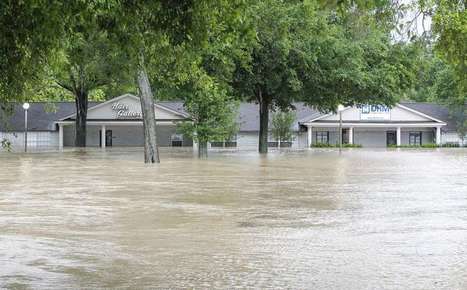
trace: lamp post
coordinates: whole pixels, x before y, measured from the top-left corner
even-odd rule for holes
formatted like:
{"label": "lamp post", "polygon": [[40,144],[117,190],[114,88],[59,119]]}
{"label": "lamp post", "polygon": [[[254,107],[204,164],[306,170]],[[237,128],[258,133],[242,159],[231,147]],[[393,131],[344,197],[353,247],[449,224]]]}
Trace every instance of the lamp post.
{"label": "lamp post", "polygon": [[342,149],[342,111],[344,110],[344,106],[340,104],[337,109],[339,113],[339,153],[341,153]]}
{"label": "lamp post", "polygon": [[27,142],[28,124],[28,110],[30,106],[30,104],[26,102],[26,103],[23,104],[24,114],[24,147],[24,151],[27,152]]}

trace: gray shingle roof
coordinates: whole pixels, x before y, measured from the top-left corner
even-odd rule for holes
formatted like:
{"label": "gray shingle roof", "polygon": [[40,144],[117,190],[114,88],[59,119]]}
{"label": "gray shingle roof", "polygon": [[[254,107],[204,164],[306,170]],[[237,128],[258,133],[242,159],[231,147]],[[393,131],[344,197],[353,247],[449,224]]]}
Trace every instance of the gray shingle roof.
{"label": "gray shingle roof", "polygon": [[[54,126],[54,122],[75,112],[75,104],[72,102],[59,102],[50,104],[37,102],[31,104],[28,115],[29,121],[29,129],[32,131],[48,131],[55,130]],[[444,129],[450,131],[455,130],[455,123],[449,118],[449,114],[447,108],[438,104],[428,103],[416,103],[402,102],[401,104],[408,107],[440,120],[444,121],[448,124]],[[240,125],[240,131],[259,131],[259,108],[257,104],[251,103],[240,103],[238,121]],[[24,127],[24,111],[21,104],[16,104],[12,115],[8,117],[6,124],[0,121],[0,131],[22,131]],[[294,124],[294,130],[298,130],[299,121],[306,119],[318,117],[323,114],[316,110],[307,106],[302,103],[295,103],[296,122]],[[181,113],[186,114],[181,101],[164,101],[157,104]],[[98,102],[89,102],[89,108],[99,104]],[[49,106],[55,109],[50,111]],[[1,110],[0,114],[4,114]],[[269,117],[272,118],[272,113]]]}
{"label": "gray shingle roof", "polygon": [[448,124],[442,129],[445,131],[456,131],[456,124],[449,115],[448,108],[439,104],[422,102],[401,102],[400,104],[407,107],[420,112],[437,119],[445,122]]}
{"label": "gray shingle roof", "polygon": [[[28,126],[30,131],[48,131],[55,130],[54,126],[54,122],[62,118],[75,112],[75,102],[56,102],[52,103],[34,102],[30,103],[30,107],[28,111]],[[24,131],[24,111],[21,104],[14,104],[13,110],[13,114],[7,118],[7,123],[1,121],[5,118],[0,118],[0,131]],[[97,104],[96,102],[89,102],[89,108]],[[0,114],[5,114],[5,112],[0,111]]]}

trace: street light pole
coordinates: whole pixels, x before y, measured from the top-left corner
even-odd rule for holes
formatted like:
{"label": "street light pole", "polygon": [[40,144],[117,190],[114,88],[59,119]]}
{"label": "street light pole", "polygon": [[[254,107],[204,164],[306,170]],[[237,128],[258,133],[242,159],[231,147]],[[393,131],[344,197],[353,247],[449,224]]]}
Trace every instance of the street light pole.
{"label": "street light pole", "polygon": [[339,114],[339,152],[343,151],[342,150],[342,111],[340,111]]}
{"label": "street light pole", "polygon": [[25,103],[23,104],[24,114],[24,152],[27,152],[27,143],[28,125],[28,110],[30,106],[29,103]]}
{"label": "street light pole", "polygon": [[342,149],[342,111],[344,110],[344,106],[342,105],[338,105],[339,119],[339,149],[339,153],[341,153]]}

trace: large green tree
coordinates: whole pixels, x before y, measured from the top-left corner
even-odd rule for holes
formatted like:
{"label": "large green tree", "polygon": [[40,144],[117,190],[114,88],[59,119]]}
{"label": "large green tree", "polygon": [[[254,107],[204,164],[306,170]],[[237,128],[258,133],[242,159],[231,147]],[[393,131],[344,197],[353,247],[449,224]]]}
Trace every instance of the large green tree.
{"label": "large green tree", "polygon": [[296,116],[294,112],[288,111],[280,111],[274,113],[272,117],[272,121],[271,123],[272,127],[271,129],[272,137],[278,141],[278,147],[280,148],[282,142],[288,142],[293,140],[293,125]]}
{"label": "large green tree", "polygon": [[154,97],[153,84],[161,86],[165,83],[172,83],[167,86],[172,87],[174,83],[186,81],[190,77],[189,69],[197,69],[196,65],[183,66],[187,59],[191,58],[194,51],[206,46],[210,30],[219,27],[230,27],[230,23],[236,22],[240,17],[238,10],[242,1],[230,1],[226,0],[212,1],[205,0],[195,1],[182,1],[160,0],[158,1],[114,1],[111,5],[107,5],[107,16],[102,20],[103,28],[112,33],[122,49],[127,53],[127,67],[134,72],[139,90],[143,116],[145,162],[152,163],[160,161],[157,147],[155,126]]}
{"label": "large green tree", "polygon": [[446,105],[449,109],[450,115],[456,124],[457,131],[461,139],[464,139],[467,133],[467,78],[465,77],[467,73],[467,19],[466,2],[462,0],[433,0],[429,1],[418,1],[418,7],[420,11],[428,13],[433,16],[432,31],[431,37],[424,42],[421,42],[421,55],[418,67],[418,76],[416,84],[411,95],[411,99],[433,101]]}
{"label": "large green tree", "polygon": [[203,74],[195,79],[194,83],[190,85],[190,92],[183,98],[186,111],[190,114],[191,120],[181,124],[179,130],[184,134],[192,138],[194,142],[198,142],[198,158],[206,158],[208,154],[207,146],[208,142],[223,140],[227,139],[236,133],[237,126],[236,119],[238,111],[236,103],[226,87],[216,82],[213,78]]}
{"label": "large green tree", "polygon": [[19,101],[26,100],[25,90],[31,83],[36,82],[43,76],[47,62],[54,57],[54,49],[61,46],[63,37],[68,33],[69,26],[80,18],[84,3],[80,1],[67,1],[53,0],[49,1],[37,0],[26,0],[22,1],[12,0],[5,0],[0,2],[0,105],[12,101]]}
{"label": "large green tree", "polygon": [[[267,153],[269,122],[269,111],[277,108],[285,110],[291,108],[295,100],[302,100],[307,104],[323,111],[332,111],[341,103],[347,105],[358,103],[380,103],[392,105],[413,80],[412,65],[410,54],[402,43],[392,43],[387,25],[380,25],[367,16],[375,9],[358,11],[366,17],[359,17],[354,6],[348,9],[353,13],[336,12],[325,7],[316,6],[313,1],[291,1],[263,0],[251,5],[248,16],[256,36],[255,40],[248,49],[249,61],[238,65],[233,84],[243,97],[259,104],[260,125],[259,140],[259,153]],[[357,19],[363,23],[356,27],[348,27],[349,23],[357,23]]]}
{"label": "large green tree", "polygon": [[94,23],[96,21],[91,14],[86,20],[73,26],[73,28],[66,39],[66,44],[57,52],[55,60],[52,66],[52,78],[55,83],[74,96],[76,109],[75,130],[75,147],[86,147],[86,125],[89,95],[95,90],[122,84],[128,82],[125,78],[125,68],[121,65],[125,59],[115,45],[109,40],[106,32],[98,29]]}

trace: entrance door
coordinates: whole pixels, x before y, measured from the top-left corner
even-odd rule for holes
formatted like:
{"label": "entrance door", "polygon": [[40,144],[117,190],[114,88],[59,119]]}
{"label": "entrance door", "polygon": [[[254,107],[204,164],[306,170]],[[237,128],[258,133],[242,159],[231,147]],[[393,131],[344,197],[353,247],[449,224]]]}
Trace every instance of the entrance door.
{"label": "entrance door", "polygon": [[[105,130],[105,146],[107,147],[112,146],[112,141],[113,137],[112,134],[112,130]],[[102,132],[100,129],[99,134],[99,146],[102,147]]]}
{"label": "entrance door", "polygon": [[106,130],[105,133],[106,147],[112,146],[112,130]]}
{"label": "entrance door", "polygon": [[342,143],[345,144],[349,144],[349,130],[347,127],[346,129],[342,129]]}
{"label": "entrance door", "polygon": [[396,131],[387,131],[386,134],[386,140],[387,146],[396,145],[397,142],[396,137]]}

